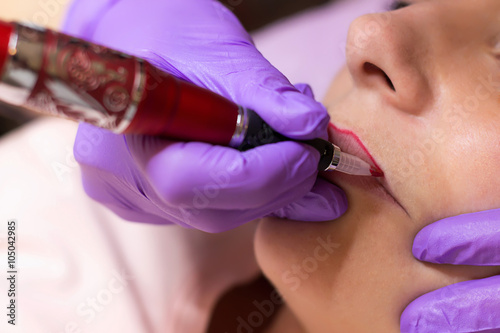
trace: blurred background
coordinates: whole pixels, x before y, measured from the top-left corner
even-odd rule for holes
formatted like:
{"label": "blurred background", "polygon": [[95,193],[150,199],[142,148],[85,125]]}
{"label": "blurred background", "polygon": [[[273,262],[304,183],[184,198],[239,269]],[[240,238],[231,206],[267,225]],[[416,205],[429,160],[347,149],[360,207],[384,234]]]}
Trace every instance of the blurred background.
{"label": "blurred background", "polygon": [[[309,8],[330,2],[330,0],[219,0],[238,16],[245,28],[250,31],[254,31],[270,23],[294,14]],[[53,28],[58,28],[62,22],[65,12],[71,1],[72,0],[2,0],[0,3],[0,20],[9,21],[13,20],[33,23],[42,26]],[[4,104],[0,103],[0,136],[19,126],[28,122],[36,116],[24,113],[14,109]]]}
{"label": "blurred background", "polygon": [[54,28],[58,26],[70,1],[71,0],[3,0],[0,4],[0,16],[2,20],[17,20],[31,22],[40,25]]}

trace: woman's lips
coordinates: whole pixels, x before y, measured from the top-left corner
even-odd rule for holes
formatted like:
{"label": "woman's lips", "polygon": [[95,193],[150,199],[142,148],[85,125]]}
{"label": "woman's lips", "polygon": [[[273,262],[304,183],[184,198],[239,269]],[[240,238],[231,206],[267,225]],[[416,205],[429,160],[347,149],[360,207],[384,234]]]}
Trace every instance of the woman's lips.
{"label": "woman's lips", "polygon": [[333,124],[331,122],[329,125],[329,141],[340,147],[342,151],[360,158],[361,159],[371,165],[374,169],[383,173],[382,170],[368,150],[356,134],[350,130],[340,129]]}
{"label": "woman's lips", "polygon": [[[328,130],[329,134],[329,141],[340,147],[342,151],[358,157],[369,164],[374,168],[380,170],[381,174],[383,171],[357,135],[352,131],[344,129],[340,129],[331,123]],[[331,181],[345,181],[350,184],[368,191],[372,191],[378,194],[382,194],[383,197],[396,204],[406,211],[402,205],[398,201],[391,192],[384,184],[387,180],[385,178],[381,178],[361,176],[353,176],[336,172],[329,172],[322,174],[325,178]]]}

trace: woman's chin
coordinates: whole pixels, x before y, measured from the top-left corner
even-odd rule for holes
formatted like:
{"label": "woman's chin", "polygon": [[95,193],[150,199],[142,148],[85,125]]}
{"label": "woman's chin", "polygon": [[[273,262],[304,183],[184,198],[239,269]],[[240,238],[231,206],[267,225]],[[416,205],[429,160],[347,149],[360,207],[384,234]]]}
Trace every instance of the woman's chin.
{"label": "woman's chin", "polygon": [[[300,314],[310,314],[308,308],[322,307],[327,308],[336,307],[339,312],[343,309],[337,304],[354,304],[358,299],[352,293],[358,283],[364,283],[365,277],[373,272],[389,257],[387,247],[397,253],[401,253],[401,248],[410,248],[412,237],[409,229],[413,227],[399,207],[377,193],[346,182],[343,186],[350,204],[346,213],[338,219],[324,222],[304,222],[270,218],[262,219],[255,235],[255,250],[258,263],[264,273],[281,293],[292,310],[303,323],[308,319]],[[413,260],[408,249],[401,260]],[[369,291],[362,289],[360,295]],[[376,283],[369,283],[371,289]],[[384,281],[386,275],[379,280]]]}
{"label": "woman's chin", "polygon": [[[300,263],[311,256],[320,244],[334,242],[341,245],[349,244],[353,235],[360,225],[369,224],[371,229],[375,229],[381,232],[385,229],[384,225],[388,223],[393,225],[396,218],[400,226],[411,226],[409,222],[405,220],[406,216],[399,206],[385,196],[381,196],[378,192],[347,182],[339,182],[347,195],[349,206],[345,214],[336,220],[320,222],[307,222],[276,218],[263,218],[258,225],[255,237],[255,250],[257,259],[264,272],[271,277],[281,274],[295,264]],[[328,254],[335,256],[334,252],[344,252],[339,249]]]}

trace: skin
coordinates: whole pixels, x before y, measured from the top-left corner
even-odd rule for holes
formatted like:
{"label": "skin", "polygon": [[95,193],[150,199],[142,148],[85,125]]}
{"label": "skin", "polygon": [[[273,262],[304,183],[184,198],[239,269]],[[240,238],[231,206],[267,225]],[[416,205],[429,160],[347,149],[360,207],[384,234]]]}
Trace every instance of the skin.
{"label": "skin", "polygon": [[[430,291],[461,281],[485,277],[500,273],[499,267],[482,267],[437,265],[420,262],[413,257],[411,250],[414,237],[423,227],[439,219],[460,214],[500,207],[500,179],[495,174],[496,166],[500,165],[500,148],[498,136],[500,132],[500,24],[500,2],[496,0],[423,0],[414,2],[409,7],[386,13],[366,15],[353,22],[349,32],[347,50],[347,66],[334,81],[324,103],[328,108],[335,127],[330,128],[330,138],[344,150],[358,156],[383,170],[385,177],[377,179],[348,176],[333,172],[323,176],[344,189],[349,200],[349,209],[341,219],[324,223],[306,223],[266,218],[260,223],[255,239],[257,259],[264,273],[285,298],[286,304],[268,332],[320,333],[345,332],[398,332],[401,313],[412,300]],[[354,137],[353,132],[370,154],[371,159]]]}

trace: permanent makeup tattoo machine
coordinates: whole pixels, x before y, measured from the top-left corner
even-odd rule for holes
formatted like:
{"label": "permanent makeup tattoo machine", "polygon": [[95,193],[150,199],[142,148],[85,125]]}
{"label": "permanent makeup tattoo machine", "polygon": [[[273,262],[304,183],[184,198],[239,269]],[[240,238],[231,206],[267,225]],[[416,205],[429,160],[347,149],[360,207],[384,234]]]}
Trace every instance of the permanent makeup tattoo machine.
{"label": "permanent makeup tattoo machine", "polygon": [[[158,69],[146,61],[114,50],[47,29],[15,23],[0,22],[0,100],[5,103],[47,115],[52,115],[89,123],[116,133],[153,135],[184,141],[198,141],[235,148],[244,151],[261,145],[291,140],[272,129],[253,111],[238,105],[219,95],[179,79]],[[321,155],[318,170],[323,171],[335,170],[354,175],[381,176],[380,171],[354,156],[341,152],[340,148],[325,140],[315,139],[300,142],[313,146]]]}

